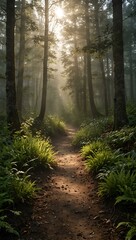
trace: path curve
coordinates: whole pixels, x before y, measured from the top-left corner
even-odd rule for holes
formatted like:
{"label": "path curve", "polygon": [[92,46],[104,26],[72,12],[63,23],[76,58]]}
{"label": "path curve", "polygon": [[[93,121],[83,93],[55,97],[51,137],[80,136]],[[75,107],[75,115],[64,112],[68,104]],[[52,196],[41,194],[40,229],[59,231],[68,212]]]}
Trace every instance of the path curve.
{"label": "path curve", "polygon": [[97,195],[96,185],[94,181],[85,170],[84,163],[79,153],[74,150],[71,145],[71,141],[75,131],[75,130],[69,127],[67,136],[64,136],[55,141],[55,148],[58,152],[56,156],[57,166],[47,178],[43,175],[39,180],[40,187],[42,188],[39,195],[36,198],[30,222],[26,232],[24,231],[22,239],[29,240],[85,240],[83,239],[90,240],[117,240],[110,218],[109,212],[105,210],[106,209]]}

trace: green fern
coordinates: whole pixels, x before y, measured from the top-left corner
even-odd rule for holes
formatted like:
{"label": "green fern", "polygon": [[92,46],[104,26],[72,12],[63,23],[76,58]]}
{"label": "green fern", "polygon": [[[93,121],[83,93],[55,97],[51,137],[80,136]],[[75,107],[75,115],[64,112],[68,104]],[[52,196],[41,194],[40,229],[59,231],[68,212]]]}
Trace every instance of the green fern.
{"label": "green fern", "polygon": [[16,235],[19,236],[19,233],[6,221],[7,217],[8,216],[3,215],[5,216],[0,217],[0,229],[4,229],[8,232]]}
{"label": "green fern", "polygon": [[87,158],[89,156],[94,156],[96,152],[104,150],[108,150],[109,149],[108,144],[107,146],[104,142],[100,141],[94,141],[88,145],[86,145],[82,147],[80,153],[81,151],[81,156],[85,158]]}
{"label": "green fern", "polygon": [[136,215],[135,218],[128,222],[121,222],[117,225],[117,229],[118,228],[122,226],[124,226],[128,229],[129,229],[127,232],[125,239],[126,240],[130,240],[134,237],[136,236]]}
{"label": "green fern", "polygon": [[[19,236],[18,232],[11,226],[12,225],[8,223],[8,218],[6,214],[5,216],[5,212],[7,211],[4,206],[7,204],[9,205],[13,204],[13,199],[12,199],[8,197],[8,193],[6,192],[4,193],[0,193],[0,216],[1,214],[0,219],[0,229],[4,229],[8,232]],[[10,210],[8,207],[8,211],[15,215],[20,215],[20,213],[21,212],[17,211]]]}
{"label": "green fern", "polygon": [[99,153],[99,151],[94,154],[94,156],[89,156],[86,161],[86,168],[90,171],[91,171],[96,174],[98,174],[101,169],[105,166],[106,167],[110,165],[113,165],[114,160],[113,157],[113,153],[109,150],[103,150],[101,151]]}
{"label": "green fern", "polygon": [[99,183],[99,187],[98,192],[100,196],[110,197],[114,197],[115,198],[122,195],[122,194],[124,190],[124,186],[127,186],[128,190],[129,188],[133,190],[134,190],[136,181],[136,174],[131,174],[131,172],[130,171],[126,173],[124,170],[119,171],[121,172],[112,172],[102,180],[103,181]]}
{"label": "green fern", "polygon": [[119,186],[120,190],[121,190],[122,194],[121,196],[117,196],[115,204],[121,203],[124,202],[122,203],[136,204],[136,183],[134,183],[130,186],[132,187],[128,186],[124,185],[126,186]]}

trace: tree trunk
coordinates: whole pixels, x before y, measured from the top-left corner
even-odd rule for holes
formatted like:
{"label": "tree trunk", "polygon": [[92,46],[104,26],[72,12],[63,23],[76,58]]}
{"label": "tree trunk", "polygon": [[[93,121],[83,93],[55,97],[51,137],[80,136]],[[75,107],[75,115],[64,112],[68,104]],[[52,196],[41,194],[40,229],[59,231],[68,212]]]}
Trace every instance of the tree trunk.
{"label": "tree trunk", "polygon": [[[100,52],[99,53],[99,62],[102,76],[103,86],[104,103],[105,109],[105,114],[107,117],[108,113],[108,103],[107,90],[107,86],[105,74],[103,59]],[[97,36],[99,45],[101,45],[100,33],[99,18],[98,13],[99,11],[98,0],[96,0],[94,1],[95,11],[95,16],[96,32]]]}
{"label": "tree trunk", "polygon": [[18,74],[17,91],[17,106],[20,119],[22,118],[22,109],[23,87],[24,68],[25,51],[25,0],[22,0],[21,9],[21,18],[20,35],[20,42],[19,57]]}
{"label": "tree trunk", "polygon": [[[134,29],[133,27],[134,23],[132,19],[132,16],[130,19],[130,36],[129,51],[129,63],[130,79],[130,95],[132,103],[134,100],[134,90],[133,75],[133,56],[132,52],[133,36]],[[131,5],[132,10],[133,12],[132,3]]]}
{"label": "tree trunk", "polygon": [[6,23],[6,102],[7,118],[7,122],[12,133],[13,132],[20,129],[20,124],[17,110],[16,105],[16,99],[15,80],[15,65],[14,46],[14,36],[15,16],[15,0],[7,0],[6,11],[7,16]]}
{"label": "tree trunk", "polygon": [[87,81],[86,77],[87,63],[86,54],[84,54],[84,69],[83,84],[83,106],[84,116],[87,116]]}
{"label": "tree trunk", "polygon": [[44,42],[44,51],[43,68],[43,82],[42,95],[41,108],[40,113],[38,117],[38,121],[39,119],[41,123],[44,119],[45,114],[46,110],[46,104],[47,90],[48,72],[48,39],[49,23],[49,4],[48,0],[45,0],[45,25]]}
{"label": "tree trunk", "polygon": [[[76,111],[79,113],[81,111],[80,100],[80,90],[79,92],[80,84],[80,78],[79,73],[78,58],[77,53],[75,52],[74,56],[74,60],[75,76],[74,82],[75,90],[74,88],[75,94],[75,101]],[[77,49],[77,35],[76,28],[77,30],[76,22],[76,18],[74,18],[74,48]]]}
{"label": "tree trunk", "polygon": [[118,129],[122,127],[128,123],[128,121],[126,111],[125,91],[124,72],[124,62],[123,43],[123,26],[122,19],[123,21],[122,12],[122,0],[112,0],[113,8],[113,50],[114,70],[114,85],[115,89],[114,108],[114,129]]}
{"label": "tree trunk", "polygon": [[[95,104],[94,100],[94,96],[92,80],[92,76],[91,61],[91,56],[89,52],[86,53],[87,57],[87,77],[88,83],[89,97],[90,105],[93,119],[94,118],[100,116],[100,115],[97,110]],[[86,32],[86,43],[88,47],[90,44],[90,26],[89,21],[90,23],[89,14],[89,4],[88,0],[85,0],[85,16]]]}
{"label": "tree trunk", "polygon": [[107,52],[106,60],[106,64],[107,72],[106,70],[107,74],[107,91],[108,105],[110,109],[112,106],[111,101],[112,103],[113,95],[111,90],[112,88],[111,84],[112,86],[111,81],[110,71],[109,56]]}

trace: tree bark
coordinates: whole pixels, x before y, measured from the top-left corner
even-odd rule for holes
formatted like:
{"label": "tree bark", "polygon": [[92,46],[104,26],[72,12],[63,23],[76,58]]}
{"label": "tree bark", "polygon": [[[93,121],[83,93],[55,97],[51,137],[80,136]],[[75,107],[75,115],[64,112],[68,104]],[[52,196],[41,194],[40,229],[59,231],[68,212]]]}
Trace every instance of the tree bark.
{"label": "tree bark", "polygon": [[[99,62],[102,76],[103,88],[104,101],[105,113],[106,117],[108,114],[108,103],[107,90],[107,86],[105,74],[103,59],[99,50]],[[98,40],[99,45],[101,45],[100,33],[99,18],[98,14],[99,10],[98,0],[95,0],[94,2],[95,12],[94,10],[95,14],[95,18],[96,32]]]}
{"label": "tree bark", "polygon": [[122,5],[122,0],[112,0],[113,8],[113,50],[114,70],[114,85],[115,89],[114,108],[114,129],[118,129],[122,127],[128,123],[128,121],[126,111],[125,89],[124,72],[124,63],[123,34],[123,28]]}
{"label": "tree bark", "polygon": [[[92,75],[91,60],[91,56],[89,52],[86,53],[87,57],[87,78],[88,82],[89,98],[90,104],[92,116],[94,118],[100,116],[100,113],[98,113],[94,100],[94,94],[92,80]],[[86,32],[86,43],[88,47],[90,44],[90,26],[89,21],[90,23],[89,14],[89,1],[87,0],[85,0],[85,16]]]}
{"label": "tree bark", "polygon": [[84,115],[86,118],[87,114],[87,81],[86,77],[87,63],[86,54],[84,54],[84,69],[83,84],[83,107]]}
{"label": "tree bark", "polygon": [[[133,74],[133,57],[132,50],[133,38],[134,26],[133,28],[134,23],[132,19],[132,16],[130,19],[130,36],[129,51],[129,67],[130,71],[129,69],[130,73],[130,96],[132,103],[134,100],[134,89]],[[133,12],[132,2],[131,5],[132,10]]]}
{"label": "tree bark", "polygon": [[48,73],[48,40],[49,24],[49,1],[47,0],[45,0],[45,25],[44,42],[44,51],[43,68],[43,80],[42,97],[40,113],[38,117],[38,121],[39,119],[41,123],[44,119],[45,114],[46,110],[46,105],[47,89]]}
{"label": "tree bark", "polygon": [[25,0],[22,0],[21,7],[21,18],[20,35],[20,42],[19,57],[18,74],[17,91],[17,106],[20,119],[22,118],[22,108],[23,92],[23,85],[24,69],[25,52]]}
{"label": "tree bark", "polygon": [[15,16],[15,0],[7,0],[6,9],[6,18],[7,16],[6,23],[6,104],[7,118],[7,122],[10,130],[13,132],[20,129],[20,124],[17,110],[16,105],[16,98],[15,79],[15,65],[14,46],[14,36]]}
{"label": "tree bark", "polygon": [[[79,92],[80,84],[80,79],[79,72],[78,57],[76,52],[75,52],[74,56],[74,60],[75,76],[74,80],[75,90],[74,88],[75,94],[75,103],[76,109],[78,113],[81,111],[80,100],[80,90]],[[74,48],[77,49],[77,33],[76,28],[77,30],[76,21],[76,16],[73,21],[74,21]]]}

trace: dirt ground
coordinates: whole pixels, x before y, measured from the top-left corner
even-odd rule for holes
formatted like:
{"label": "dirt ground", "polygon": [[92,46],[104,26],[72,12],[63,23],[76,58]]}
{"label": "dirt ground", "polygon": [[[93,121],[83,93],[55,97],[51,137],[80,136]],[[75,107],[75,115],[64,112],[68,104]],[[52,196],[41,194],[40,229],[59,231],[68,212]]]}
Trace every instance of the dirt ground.
{"label": "dirt ground", "polygon": [[38,183],[41,189],[32,206],[31,212],[26,206],[26,223],[22,222],[21,235],[20,240],[85,240],[116,240],[123,239],[116,234],[113,218],[115,218],[114,213],[114,208],[104,205],[103,201],[97,196],[97,185],[95,181],[87,172],[85,169],[84,162],[79,153],[74,150],[71,145],[71,140],[74,133],[73,129],[68,129],[68,135],[58,138],[55,142],[55,150],[58,152],[56,156],[57,166],[49,172],[49,175],[45,174],[45,171],[41,171],[41,174],[38,178]]}

